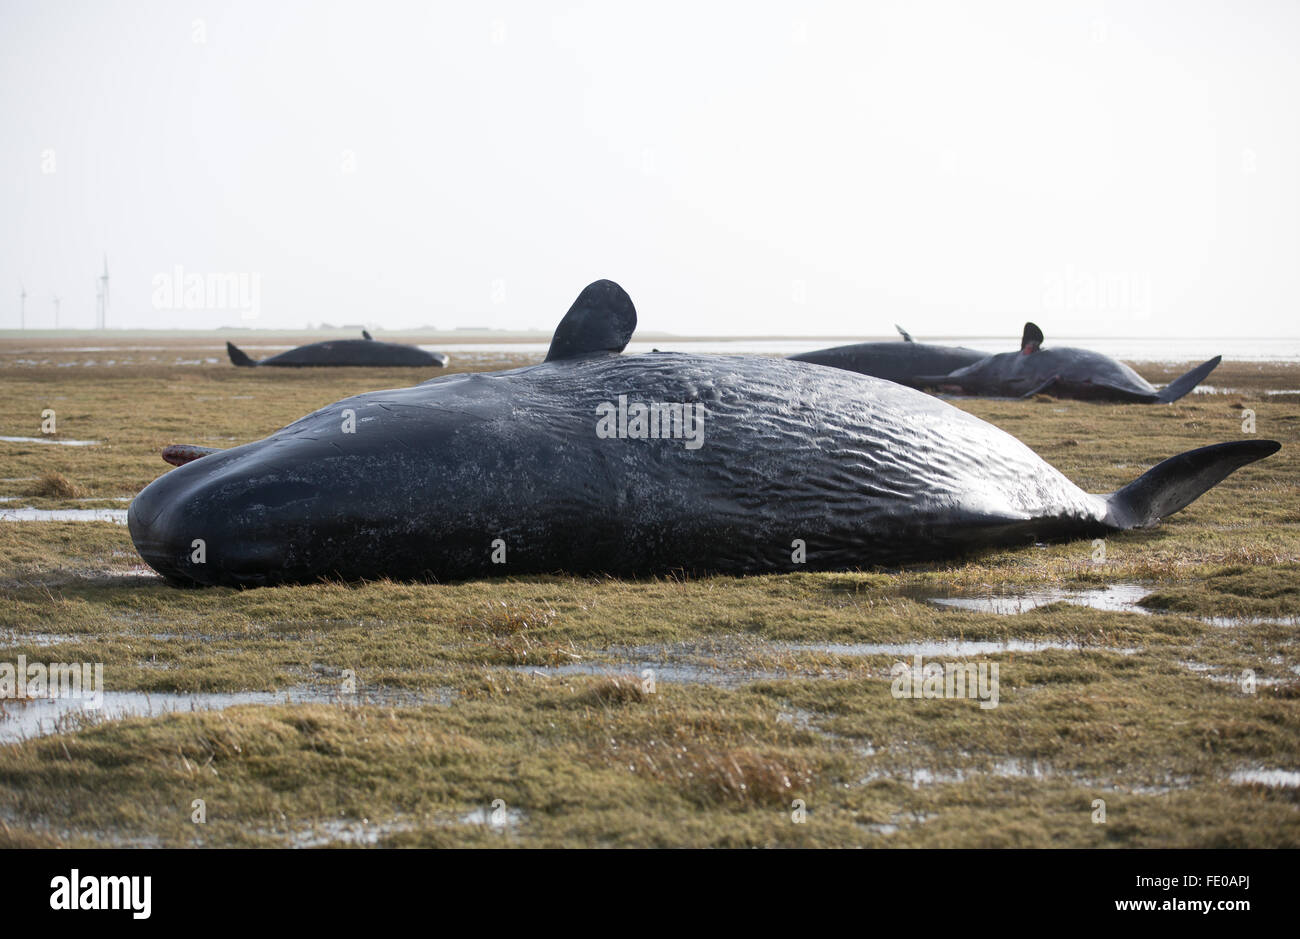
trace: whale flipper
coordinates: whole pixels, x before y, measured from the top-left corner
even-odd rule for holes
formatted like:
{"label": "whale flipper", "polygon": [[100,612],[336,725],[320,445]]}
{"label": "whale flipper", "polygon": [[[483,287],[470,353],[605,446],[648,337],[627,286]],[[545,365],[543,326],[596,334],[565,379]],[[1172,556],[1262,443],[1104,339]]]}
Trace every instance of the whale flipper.
{"label": "whale flipper", "polygon": [[620,353],[627,345],[636,327],[636,310],[628,294],[617,284],[608,280],[600,280],[589,285],[580,294],[555,330],[545,361],[553,361],[596,353]]}
{"label": "whale flipper", "polygon": [[233,364],[237,366],[246,367],[256,366],[258,363],[252,359],[239,349],[232,343],[228,341],[226,344],[229,357]]}
{"label": "whale flipper", "polygon": [[1021,354],[1030,354],[1038,350],[1041,346],[1044,340],[1044,336],[1040,328],[1035,324],[1031,322],[1026,322],[1022,336],[1021,344]]}
{"label": "whale flipper", "polygon": [[1278,441],[1258,440],[1222,443],[1184,452],[1163,461],[1123,488],[1105,497],[1107,504],[1106,523],[1118,529],[1150,527],[1162,519],[1182,509],[1237,469],[1277,452],[1281,446]]}
{"label": "whale flipper", "polygon": [[1221,361],[1221,355],[1214,358],[1189,371],[1159,391],[1156,396],[1158,403],[1172,403],[1189,393],[1215,369]]}
{"label": "whale flipper", "polygon": [[913,338],[904,328],[895,323],[895,328],[906,342],[914,342]]}
{"label": "whale flipper", "polygon": [[959,379],[953,378],[951,373],[943,375],[921,375],[913,377],[914,387],[921,388],[934,387],[945,385],[961,387],[961,383]]}
{"label": "whale flipper", "polygon": [[363,339],[373,341],[373,337],[367,330],[363,329],[362,334]]}
{"label": "whale flipper", "polygon": [[1020,396],[1024,399],[1028,399],[1040,394],[1046,393],[1061,379],[1058,374],[1054,374],[1038,386]]}

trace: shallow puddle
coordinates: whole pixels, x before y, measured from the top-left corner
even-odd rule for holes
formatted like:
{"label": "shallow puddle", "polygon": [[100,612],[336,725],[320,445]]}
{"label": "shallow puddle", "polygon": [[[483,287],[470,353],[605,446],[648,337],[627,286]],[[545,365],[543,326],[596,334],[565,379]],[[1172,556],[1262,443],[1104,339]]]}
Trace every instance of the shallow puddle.
{"label": "shallow puddle", "polygon": [[1300,771],[1257,768],[1259,769],[1243,769],[1232,773],[1229,778],[1231,782],[1239,784],[1259,784],[1272,787],[1295,788],[1300,786]]}
{"label": "shallow puddle", "polygon": [[957,784],[980,778],[1022,779],[1039,781],[1060,780],[1077,786],[1100,791],[1125,793],[1132,795],[1160,795],[1191,787],[1195,779],[1189,776],[1168,776],[1154,780],[1128,782],[1118,779],[1107,780],[1088,776],[1075,772],[1058,772],[1049,762],[1022,758],[1008,758],[995,761],[989,768],[961,767],[941,769],[926,767],[915,767],[896,769],[874,769],[859,781],[861,785],[885,779],[897,780],[908,783],[915,789],[927,786]]}
{"label": "shallow puddle", "polygon": [[1011,640],[999,641],[933,640],[908,643],[815,643],[793,644],[785,648],[796,651],[813,651],[852,656],[884,655],[905,658],[916,656],[929,657],[965,657],[1012,652],[1035,652],[1049,650],[1102,651],[1133,655],[1138,649],[1079,645],[1075,643],[1047,640]]}
{"label": "shallow puddle", "polygon": [[685,684],[704,684],[729,688],[764,680],[779,680],[791,677],[788,673],[679,663],[647,662],[637,663],[571,663],[554,666],[536,666],[530,665],[510,666],[513,671],[545,677],[563,675],[586,675],[606,677],[631,676],[646,682],[652,681]]}
{"label": "shallow puddle", "polygon": [[[367,819],[341,819],[318,822],[307,828],[295,832],[263,831],[269,836],[287,838],[290,848],[317,848],[333,845],[376,846],[388,835],[420,830],[423,826],[415,820],[398,818],[383,822],[372,822]],[[526,814],[520,809],[502,807],[480,807],[456,816],[427,820],[424,824],[441,827],[474,826],[501,832],[513,832],[525,822]]]}
{"label": "shallow puddle", "polygon": [[99,445],[100,441],[92,440],[85,440],[63,439],[52,437],[0,436],[0,441],[16,443],[29,443],[48,444],[79,447]]}
{"label": "shallow puddle", "polygon": [[76,643],[91,640],[97,637],[89,635],[57,634],[45,633],[25,633],[12,630],[0,630],[0,647],[27,646],[34,646],[41,647]]}
{"label": "shallow puddle", "polygon": [[1097,588],[1077,588],[1055,587],[1032,589],[1016,592],[954,593],[940,594],[926,588],[903,592],[906,596],[938,606],[1003,615],[1015,615],[1058,602],[1063,602],[1111,612],[1129,612],[1147,615],[1163,613],[1190,617],[1215,626],[1227,628],[1256,625],[1272,625],[1293,626],[1300,625],[1300,616],[1269,617],[1265,616],[1205,616],[1174,610],[1166,611],[1141,607],[1140,601],[1158,589],[1155,585],[1123,582]]}
{"label": "shallow puddle", "polygon": [[127,509],[55,509],[49,510],[26,507],[0,508],[0,521],[35,522],[57,522],[61,521],[84,522],[109,522],[122,525],[127,523]]}
{"label": "shallow puddle", "polygon": [[1013,758],[996,762],[990,769],[968,768],[934,769],[926,767],[914,767],[895,770],[881,769],[873,770],[860,780],[860,784],[866,784],[883,779],[891,779],[909,782],[913,789],[925,786],[960,783],[973,778],[984,776],[1044,780],[1054,775],[1050,764],[1034,760],[1022,760]]}
{"label": "shallow puddle", "polygon": [[394,689],[369,689],[349,694],[308,686],[300,686],[276,692],[212,692],[190,693],[160,692],[104,692],[99,708],[89,709],[85,700],[74,697],[23,699],[0,699],[0,744],[17,742],[79,727],[81,721],[97,722],[132,717],[154,717],[166,714],[218,710],[240,705],[316,704],[410,706],[434,703],[434,699],[417,692]]}
{"label": "shallow puddle", "polygon": [[1220,616],[1198,617],[1211,625],[1228,628],[1255,625],[1271,625],[1294,626],[1300,625],[1300,617],[1293,616],[1273,617],[1251,616],[1236,617]]}
{"label": "shallow puddle", "polygon": [[1098,588],[1042,588],[1013,593],[954,594],[939,595],[917,592],[917,597],[938,606],[1008,615],[1013,615],[1058,602],[1063,602],[1109,611],[1150,613],[1136,605],[1153,590],[1151,586],[1133,583],[1118,583]]}
{"label": "shallow puddle", "polygon": [[[1246,693],[1247,682],[1246,677],[1240,671],[1236,671],[1220,666],[1188,660],[1179,660],[1178,664],[1195,674],[1217,683],[1236,686]],[[1250,680],[1255,687],[1275,687],[1284,683],[1282,679],[1255,676],[1251,676]]]}
{"label": "shallow puddle", "polygon": [[500,831],[514,830],[527,818],[522,810],[502,807],[490,808],[479,807],[455,818],[455,825],[473,825],[485,827]]}
{"label": "shallow puddle", "polygon": [[[372,823],[365,819],[355,820],[334,820],[318,823],[307,829],[287,834],[289,846],[296,848],[316,848],[336,844],[371,846],[377,845],[382,838],[390,834],[409,831],[415,827],[413,823],[396,821],[384,823]],[[268,833],[279,836],[278,832]]]}

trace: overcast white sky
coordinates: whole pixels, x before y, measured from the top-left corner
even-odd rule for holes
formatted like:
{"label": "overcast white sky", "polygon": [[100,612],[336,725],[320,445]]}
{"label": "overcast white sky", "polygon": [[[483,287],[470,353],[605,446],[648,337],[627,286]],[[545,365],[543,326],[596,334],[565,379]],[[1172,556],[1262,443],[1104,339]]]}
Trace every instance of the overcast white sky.
{"label": "overcast white sky", "polygon": [[[312,322],[551,329],[583,285],[601,276],[620,281],[635,299],[642,329],[686,333],[882,335],[899,321],[919,335],[1015,335],[1030,316],[1050,335],[1296,335],[1300,273],[1300,4],[1293,2],[843,2],[647,3],[143,2],[0,0],[0,329],[17,326],[20,283],[27,288],[27,326],[52,326],[54,293],[62,296],[62,326],[93,325],[96,278],[106,251],[111,274],[110,326],[301,326]],[[241,273],[259,308],[169,309],[156,288],[182,274]]]}

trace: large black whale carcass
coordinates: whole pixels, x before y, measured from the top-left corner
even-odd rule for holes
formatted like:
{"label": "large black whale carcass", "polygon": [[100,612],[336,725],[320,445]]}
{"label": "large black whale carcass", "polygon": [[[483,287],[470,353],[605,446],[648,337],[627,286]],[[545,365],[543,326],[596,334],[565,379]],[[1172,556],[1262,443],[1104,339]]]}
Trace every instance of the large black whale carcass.
{"label": "large black whale carcass", "polygon": [[1222,356],[1215,356],[1158,390],[1129,366],[1101,353],[1074,347],[1042,347],[1044,337],[1040,328],[1032,322],[1025,324],[1020,351],[994,354],[959,369],[916,376],[916,385],[923,387],[935,386],[945,391],[968,395],[1028,397],[1041,393],[1060,398],[1138,403],[1172,403],[1189,393],[1219,365]]}
{"label": "large black whale carcass", "polygon": [[232,343],[226,342],[228,355],[234,365],[243,367],[264,366],[285,367],[342,366],[359,367],[445,367],[449,362],[448,356],[440,352],[429,352],[414,346],[374,340],[366,330],[361,339],[323,341],[298,347],[261,360],[254,360]]}
{"label": "large black whale carcass", "polygon": [[1110,496],[1086,494],[1012,436],[938,399],[887,381],[784,359],[666,353],[620,356],[636,324],[633,304],[619,286],[603,280],[586,288],[558,327],[546,362],[505,372],[450,375],[409,388],[356,395],[326,407],[259,441],[209,454],[196,450],[142,491],[128,509],[130,535],[145,561],[175,583],[248,585],[340,578],[448,579],[555,571],[633,575],[671,571],[743,573],[888,565],[1040,540],[1078,538],[1151,524],[1181,508],[1236,469],[1278,450],[1272,440],[1225,443],[1177,455]]}
{"label": "large black whale carcass", "polygon": [[923,387],[920,377],[948,373],[983,360],[988,354],[964,347],[915,342],[905,330],[896,326],[905,342],[865,342],[827,348],[791,355],[789,359],[837,368],[891,381],[911,387]]}

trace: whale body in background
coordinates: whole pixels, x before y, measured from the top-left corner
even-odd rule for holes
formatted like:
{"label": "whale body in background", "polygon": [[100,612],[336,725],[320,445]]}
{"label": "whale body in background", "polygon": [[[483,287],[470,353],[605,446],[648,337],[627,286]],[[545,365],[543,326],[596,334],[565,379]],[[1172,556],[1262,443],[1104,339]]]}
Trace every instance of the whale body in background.
{"label": "whale body in background", "polygon": [[1041,393],[1061,398],[1139,403],[1172,403],[1189,393],[1219,365],[1222,356],[1217,356],[1189,371],[1159,391],[1129,366],[1101,353],[1073,347],[1042,348],[1044,337],[1038,326],[1031,322],[1025,324],[1020,351],[994,354],[961,368],[944,373],[938,370],[918,377],[918,384],[964,395],[1026,397]]}
{"label": "whale body in background", "polygon": [[1274,441],[1251,440],[1205,447],[1168,459],[1114,494],[1086,494],[1009,434],[939,399],[888,381],[781,358],[660,353],[621,356],[636,324],[635,308],[619,285],[601,280],[586,288],[557,328],[546,362],[503,372],[455,374],[407,388],[361,394],[322,408],[263,439],[230,449],[168,448],[171,460],[184,463],[149,484],[129,506],[129,532],[144,561],[174,583],[253,586],[336,578],[454,579],[558,571],[632,576],[677,570],[736,574],[887,566],[1001,546],[1077,538],[1152,524],[1183,507],[1236,469],[1278,450]]}
{"label": "whale body in background", "polygon": [[915,342],[905,330],[896,326],[905,342],[867,342],[833,347],[789,356],[788,359],[837,368],[891,381],[911,387],[921,387],[919,376],[943,374],[971,365],[984,359],[988,354],[967,348]]}
{"label": "whale body in background", "polygon": [[368,332],[364,331],[361,340],[331,340],[301,346],[259,361],[251,358],[232,343],[227,342],[227,352],[233,364],[241,367],[264,366],[292,367],[331,366],[370,366],[445,367],[449,360],[445,353],[425,351],[414,346],[373,340]]}

